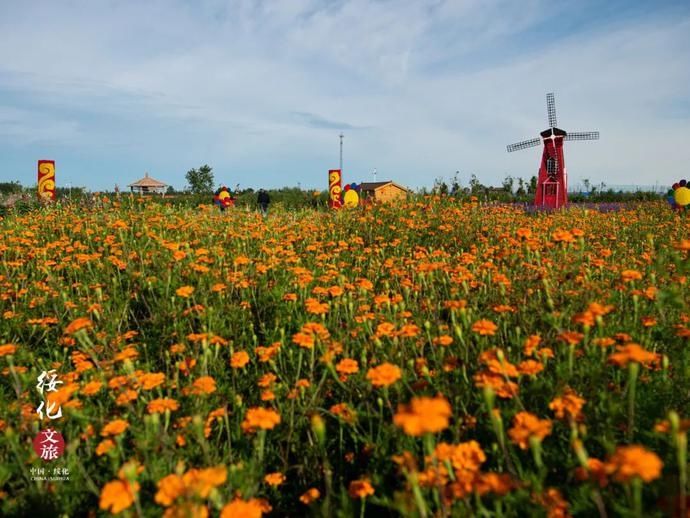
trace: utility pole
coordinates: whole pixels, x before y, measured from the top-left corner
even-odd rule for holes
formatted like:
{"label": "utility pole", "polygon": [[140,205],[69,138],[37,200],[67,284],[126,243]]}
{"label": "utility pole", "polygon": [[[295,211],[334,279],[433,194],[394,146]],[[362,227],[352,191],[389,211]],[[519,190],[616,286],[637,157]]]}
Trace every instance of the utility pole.
{"label": "utility pole", "polygon": [[373,170],[373,179],[375,183],[376,181],[377,170],[375,167]]}
{"label": "utility pole", "polygon": [[343,156],[343,140],[344,136],[342,132],[341,132],[339,136],[340,140],[340,166],[341,176],[342,178]]}

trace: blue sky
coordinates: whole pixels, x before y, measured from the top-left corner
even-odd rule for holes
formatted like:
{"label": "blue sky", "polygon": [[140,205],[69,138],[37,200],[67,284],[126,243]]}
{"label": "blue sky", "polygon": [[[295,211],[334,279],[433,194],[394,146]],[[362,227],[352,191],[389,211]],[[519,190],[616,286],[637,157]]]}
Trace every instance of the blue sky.
{"label": "blue sky", "polygon": [[540,148],[507,154],[505,145],[536,136],[546,127],[545,93],[555,91],[559,126],[568,131],[601,131],[601,141],[567,143],[566,164],[572,185],[588,177],[593,183],[666,185],[690,174],[690,2],[581,1],[383,0],[90,0],[0,0],[0,181],[17,180],[28,186],[35,182],[37,159],[56,159],[57,182],[99,190],[122,187],[149,172],[152,176],[183,189],[186,170],[207,163],[213,167],[217,183],[256,187],[300,186],[323,189],[327,186],[327,170],[338,166],[339,132],[344,132],[344,181],[370,181],[375,167],[379,180],[392,179],[413,188],[432,185],[436,177],[451,178],[456,169],[465,186],[473,172],[483,183],[498,185],[506,174],[528,178],[537,172]]}

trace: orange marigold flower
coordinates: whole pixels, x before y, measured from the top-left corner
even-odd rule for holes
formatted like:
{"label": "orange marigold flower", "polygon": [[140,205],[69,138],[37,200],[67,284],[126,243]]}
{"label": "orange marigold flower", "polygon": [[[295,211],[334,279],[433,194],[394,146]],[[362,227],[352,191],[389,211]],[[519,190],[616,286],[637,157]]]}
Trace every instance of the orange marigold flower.
{"label": "orange marigold flower", "polygon": [[248,409],[242,424],[242,429],[246,432],[252,432],[258,429],[263,429],[267,430],[275,428],[281,421],[281,415],[274,410],[258,407],[255,407]]}
{"label": "orange marigold flower", "polygon": [[268,485],[276,487],[284,483],[286,479],[285,475],[279,472],[276,472],[265,475],[264,480]]}
{"label": "orange marigold flower", "polygon": [[89,328],[93,327],[93,322],[89,318],[85,317],[80,317],[71,322],[65,329],[64,332],[66,334],[73,334],[83,329]]}
{"label": "orange marigold flower", "polygon": [[18,347],[14,344],[7,343],[9,344],[0,345],[0,357],[8,355],[13,355]]}
{"label": "orange marigold flower", "polygon": [[235,498],[234,500],[224,506],[221,511],[220,518],[261,518],[264,513],[268,513],[272,509],[268,502],[262,499],[252,499],[245,501],[239,498]]}
{"label": "orange marigold flower", "polygon": [[301,495],[299,499],[303,504],[308,505],[315,501],[320,497],[320,493],[318,489],[315,488],[311,488]]}
{"label": "orange marigold flower", "polygon": [[541,343],[541,337],[538,335],[531,335],[525,339],[524,346],[524,354],[527,356],[532,356],[534,352]]}
{"label": "orange marigold flower", "polygon": [[191,286],[182,286],[176,290],[176,294],[180,297],[185,298],[187,298],[191,296],[195,290],[195,288]]}
{"label": "orange marigold flower", "polygon": [[531,376],[535,375],[544,370],[544,365],[537,361],[529,359],[521,362],[517,368],[520,374]]}
{"label": "orange marigold flower", "polygon": [[249,363],[250,359],[249,354],[245,351],[238,351],[233,353],[230,360],[230,364],[232,368],[239,369],[245,367]]}
{"label": "orange marigold flower", "polygon": [[141,383],[141,387],[145,390],[150,390],[163,384],[165,380],[165,373],[147,373],[139,377],[138,381]]}
{"label": "orange marigold flower", "polygon": [[561,396],[556,398],[549,404],[549,408],[554,411],[555,414],[558,419],[563,419],[568,418],[579,422],[582,418],[581,410],[585,403],[585,400],[577,395],[572,389],[566,389],[565,393]]}
{"label": "orange marigold flower", "polygon": [[357,360],[347,358],[340,361],[336,366],[336,371],[339,373],[344,375],[357,373],[359,370],[359,366]]}
{"label": "orange marigold flower", "polygon": [[117,514],[128,508],[134,503],[136,494],[139,489],[139,484],[135,482],[131,483],[125,480],[115,480],[105,484],[101,491],[99,506],[100,510],[107,510],[113,514]]}
{"label": "orange marigold flower", "polygon": [[519,392],[519,386],[515,383],[511,381],[507,381],[503,375],[492,373],[487,371],[483,371],[476,374],[473,379],[477,388],[489,387],[500,397],[506,399],[512,398]]}
{"label": "orange marigold flower", "polygon": [[378,325],[375,333],[377,338],[386,337],[390,337],[394,336],[395,332],[395,325],[389,322],[385,322]]}
{"label": "orange marigold flower", "polygon": [[330,407],[330,412],[339,417],[348,423],[353,423],[356,418],[356,412],[346,403],[340,403],[334,405]]}
{"label": "orange marigold flower", "polygon": [[509,474],[502,474],[491,472],[480,473],[474,482],[476,491],[481,496],[490,493],[501,496],[505,495],[515,487],[515,484]]}
{"label": "orange marigold flower", "polygon": [[185,492],[185,483],[182,477],[176,474],[171,474],[164,477],[157,482],[157,486],[158,490],[154,497],[155,502],[163,506],[170,506],[181,495]]}
{"label": "orange marigold flower", "polygon": [[298,332],[293,335],[292,342],[304,348],[309,349],[313,348],[315,343],[315,338],[313,334],[306,333],[302,332]]}
{"label": "orange marigold flower", "polygon": [[120,419],[115,419],[104,426],[101,432],[101,436],[105,437],[110,436],[114,436],[118,435],[122,433],[129,427],[129,423],[127,421]]}
{"label": "orange marigold flower", "polygon": [[515,415],[513,422],[513,426],[508,432],[511,441],[524,450],[529,448],[529,442],[530,438],[534,437],[540,442],[551,433],[552,425],[550,420],[542,420],[533,414],[523,411]]}
{"label": "orange marigold flower", "polygon": [[163,413],[167,410],[171,412],[176,411],[179,407],[179,403],[175,399],[165,398],[158,398],[160,399],[155,399],[149,402],[147,409],[150,414],[159,413]]}
{"label": "orange marigold flower", "polygon": [[660,477],[663,465],[659,457],[654,453],[639,445],[633,445],[629,446],[619,446],[611,457],[606,463],[606,472],[613,475],[615,480],[622,483],[626,483],[635,478],[639,478],[645,482],[650,482]]}
{"label": "orange marigold flower", "polygon": [[575,238],[572,233],[566,230],[558,229],[552,233],[552,239],[554,242],[558,242],[571,243],[575,241]]}
{"label": "orange marigold flower", "polygon": [[296,301],[298,298],[297,294],[293,293],[286,293],[282,298],[283,301],[292,302]]}
{"label": "orange marigold flower", "polygon": [[417,397],[412,399],[409,405],[400,405],[393,419],[394,424],[402,428],[405,434],[413,436],[420,436],[426,433],[437,433],[447,428],[449,424],[449,419],[452,414],[451,407],[447,400],[443,396],[433,398],[427,397]]}
{"label": "orange marigold flower", "polygon": [[442,335],[438,337],[433,339],[432,343],[435,345],[439,345],[445,347],[449,346],[453,343],[453,339],[451,336],[447,335]]}
{"label": "orange marigold flower", "polygon": [[474,473],[479,471],[482,464],[486,461],[486,457],[479,443],[473,439],[469,441],[454,445],[442,442],[437,445],[434,451],[434,456],[441,462],[449,461],[455,470]]}
{"label": "orange marigold flower", "polygon": [[546,509],[548,518],[567,518],[571,515],[568,512],[568,502],[563,497],[560,491],[555,488],[548,488],[544,493],[536,496],[536,501]]}
{"label": "orange marigold flower", "polygon": [[628,269],[630,270],[623,270],[621,273],[621,278],[623,282],[630,282],[636,280],[641,280],[643,276],[642,273],[636,270]]}
{"label": "orange marigold flower", "polygon": [[212,393],[216,391],[216,383],[214,378],[210,376],[204,376],[194,381],[193,385],[190,393],[197,395],[208,394]]}
{"label": "orange marigold flower", "polygon": [[348,493],[351,498],[363,499],[374,494],[374,488],[368,480],[364,479],[354,480],[349,484]]}
{"label": "orange marigold flower", "polygon": [[95,451],[97,456],[101,456],[103,455],[112,449],[115,445],[115,443],[110,439],[105,439],[99,443]]}
{"label": "orange marigold flower", "polygon": [[473,324],[471,329],[476,333],[482,336],[493,336],[498,328],[496,324],[489,320],[483,319],[478,321]]}
{"label": "orange marigold flower", "polygon": [[400,368],[390,363],[386,362],[376,367],[370,368],[367,373],[367,379],[376,387],[387,387],[399,380],[402,376]]}
{"label": "orange marigold flower", "polygon": [[576,345],[580,343],[585,336],[581,333],[573,331],[564,331],[558,335],[558,338],[563,341],[567,344],[572,346]]}
{"label": "orange marigold flower", "polygon": [[624,346],[617,346],[617,351],[609,356],[608,361],[616,366],[623,367],[632,361],[645,366],[658,362],[659,355],[648,351],[643,348],[638,344],[634,343],[629,343]]}

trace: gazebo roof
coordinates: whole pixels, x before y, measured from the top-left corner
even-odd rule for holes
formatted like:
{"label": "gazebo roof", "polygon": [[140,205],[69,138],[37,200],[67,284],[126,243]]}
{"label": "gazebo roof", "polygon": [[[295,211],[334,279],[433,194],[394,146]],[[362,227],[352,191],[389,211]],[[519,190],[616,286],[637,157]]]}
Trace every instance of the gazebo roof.
{"label": "gazebo roof", "polygon": [[151,177],[146,172],[144,177],[133,183],[128,185],[128,187],[150,187],[154,188],[161,187],[167,187],[167,184],[166,184]]}

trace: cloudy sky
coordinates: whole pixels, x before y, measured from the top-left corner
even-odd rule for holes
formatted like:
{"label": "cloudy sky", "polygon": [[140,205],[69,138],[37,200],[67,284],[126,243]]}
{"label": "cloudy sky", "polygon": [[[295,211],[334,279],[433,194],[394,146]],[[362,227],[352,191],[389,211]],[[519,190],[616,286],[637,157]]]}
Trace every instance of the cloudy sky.
{"label": "cloudy sky", "polygon": [[181,189],[188,169],[207,163],[214,168],[217,183],[257,187],[298,186],[325,189],[328,169],[339,166],[339,132],[344,132],[344,181],[370,181],[375,167],[379,180],[392,179],[414,188],[432,185],[435,177],[451,178],[456,170],[465,186],[473,172],[483,183],[499,185],[506,174],[528,178],[537,172],[540,148],[507,154],[505,145],[536,136],[546,125],[545,93],[555,91],[559,126],[568,131],[601,131],[601,141],[567,143],[566,162],[572,184],[585,178],[610,185],[670,183],[690,175],[690,2],[622,0],[561,2],[534,0],[109,0],[0,0],[0,181],[17,180],[26,185],[34,184],[37,159],[56,159],[58,183],[98,190],[122,187],[148,173]]}

